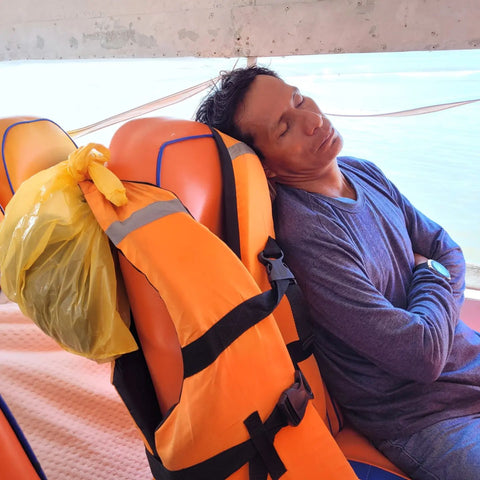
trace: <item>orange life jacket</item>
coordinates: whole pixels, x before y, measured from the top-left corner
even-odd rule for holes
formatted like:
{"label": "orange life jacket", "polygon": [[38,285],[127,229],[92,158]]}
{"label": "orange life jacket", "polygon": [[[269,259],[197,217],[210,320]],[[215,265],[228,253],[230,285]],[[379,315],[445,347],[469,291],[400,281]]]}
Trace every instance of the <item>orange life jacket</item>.
{"label": "orange life jacket", "polygon": [[291,479],[353,479],[357,478],[311,402],[311,392],[300,370],[295,369],[272,312],[292,280],[287,268],[272,280],[272,289],[262,292],[252,276],[231,249],[205,227],[196,221],[172,193],[151,185],[126,182],[128,202],[124,207],[115,207],[106,200],[91,182],[83,182],[82,189],[86,199],[101,226],[117,249],[143,274],[163,298],[174,324],[182,350],[184,375],[180,400],[157,425],[150,425],[142,430],[148,442],[150,462],[155,478],[216,479],[278,478]]}

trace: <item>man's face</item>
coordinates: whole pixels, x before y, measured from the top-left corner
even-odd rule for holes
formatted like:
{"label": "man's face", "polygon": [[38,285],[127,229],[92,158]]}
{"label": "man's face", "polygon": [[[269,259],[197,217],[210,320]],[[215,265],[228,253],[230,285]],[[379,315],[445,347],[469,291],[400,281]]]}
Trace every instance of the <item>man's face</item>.
{"label": "man's face", "polygon": [[284,184],[301,187],[305,183],[323,177],[332,165],[343,145],[343,140],[311,98],[302,96],[298,89],[285,83],[280,79],[266,75],[260,75],[255,78],[235,116],[235,121],[242,132],[251,135],[255,145],[264,155],[264,165],[267,175]]}

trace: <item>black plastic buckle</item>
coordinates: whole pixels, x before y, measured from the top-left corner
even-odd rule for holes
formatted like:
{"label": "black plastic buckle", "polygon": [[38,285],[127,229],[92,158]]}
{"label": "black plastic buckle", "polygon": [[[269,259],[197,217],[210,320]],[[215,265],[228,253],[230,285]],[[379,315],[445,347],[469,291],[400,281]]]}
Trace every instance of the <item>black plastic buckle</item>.
{"label": "black plastic buckle", "polygon": [[279,409],[283,414],[288,425],[295,426],[299,425],[303,418],[308,404],[309,400],[313,399],[313,394],[308,383],[300,370],[295,370],[295,381],[293,385],[284,391],[281,395],[277,405]]}
{"label": "black plastic buckle", "polygon": [[264,250],[258,254],[258,258],[261,263],[266,267],[267,272],[270,283],[276,281],[289,279],[292,283],[296,283],[295,277],[283,260],[284,256],[283,252],[280,251],[280,255],[277,257],[267,257]]}

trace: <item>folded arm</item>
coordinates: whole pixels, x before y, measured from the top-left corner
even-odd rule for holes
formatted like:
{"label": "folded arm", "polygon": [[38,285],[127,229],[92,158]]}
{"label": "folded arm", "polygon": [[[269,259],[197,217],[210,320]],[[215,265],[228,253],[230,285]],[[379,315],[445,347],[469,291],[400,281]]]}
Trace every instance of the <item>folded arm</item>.
{"label": "folded arm", "polygon": [[[399,307],[390,302],[374,283],[368,264],[371,259],[365,259],[359,249],[343,231],[325,233],[321,224],[309,229],[309,235],[299,235],[287,249],[287,261],[295,273],[310,305],[314,320],[358,353],[382,369],[398,377],[425,383],[435,381],[441,373],[450,353],[458,317],[458,310],[463,296],[461,252],[452,246],[433,245],[428,248],[423,247],[416,260],[421,261],[420,255],[437,259],[450,269],[452,276],[451,284],[424,268],[413,273],[414,251],[405,252],[405,272],[396,272],[385,281],[399,281],[395,276],[402,277],[405,302]],[[379,271],[394,271],[397,266],[393,260],[386,257],[385,261],[379,261],[373,266]],[[305,258],[313,258],[308,263]]]}

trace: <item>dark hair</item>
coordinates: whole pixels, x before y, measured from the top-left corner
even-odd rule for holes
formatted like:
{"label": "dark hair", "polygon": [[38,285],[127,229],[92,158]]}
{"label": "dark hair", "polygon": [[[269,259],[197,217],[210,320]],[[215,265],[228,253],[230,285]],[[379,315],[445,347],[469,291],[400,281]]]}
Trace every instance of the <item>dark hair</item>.
{"label": "dark hair", "polygon": [[[215,128],[222,132],[248,144],[255,149],[251,136],[241,132],[234,121],[235,115],[239,106],[243,100],[256,76],[261,75],[267,75],[279,78],[275,72],[265,67],[254,66],[244,68],[240,68],[227,72],[222,72],[219,80],[202,101],[195,115],[195,120]],[[257,152],[261,157],[261,152]]]}

